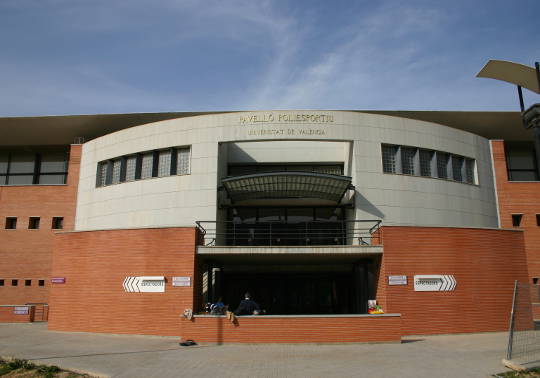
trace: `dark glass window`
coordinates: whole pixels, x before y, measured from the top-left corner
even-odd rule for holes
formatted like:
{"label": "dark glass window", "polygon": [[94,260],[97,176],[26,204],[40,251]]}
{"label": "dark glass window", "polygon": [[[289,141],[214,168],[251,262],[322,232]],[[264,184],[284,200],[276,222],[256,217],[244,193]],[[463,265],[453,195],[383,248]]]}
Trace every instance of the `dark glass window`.
{"label": "dark glass window", "polygon": [[458,181],[463,181],[463,176],[462,172],[464,161],[463,157],[456,156],[452,156],[452,168],[453,180]]}
{"label": "dark glass window", "polygon": [[0,279],[0,286],[4,286],[5,284],[5,283],[4,279]]}
{"label": "dark glass window", "polygon": [[53,217],[52,220],[52,229],[63,229],[63,224],[64,218],[62,217]]}
{"label": "dark glass window", "polygon": [[540,226],[540,214],[536,214],[536,222],[537,226]]}
{"label": "dark glass window", "polygon": [[30,279],[26,279],[25,282],[25,286],[31,286],[31,280]]}
{"label": "dark glass window", "polygon": [[18,286],[18,280],[16,279],[12,279],[12,286]]}
{"label": "dark glass window", "polygon": [[6,220],[5,225],[5,229],[16,229],[17,222],[17,218],[15,217],[7,217]]}
{"label": "dark glass window", "polygon": [[343,175],[344,169],[343,164],[322,164],[318,165],[308,164],[281,165],[273,164],[237,164],[228,166],[228,176],[233,177],[260,173],[281,172],[306,172],[337,175]]}
{"label": "dark glass window", "polygon": [[29,219],[29,223],[28,228],[31,229],[39,229],[40,227],[40,218],[38,217],[30,217]]}
{"label": "dark glass window", "polygon": [[536,156],[533,142],[505,142],[505,150],[507,162],[508,178],[511,181],[535,181],[539,180],[536,164]]}
{"label": "dark glass window", "polygon": [[67,175],[68,163],[69,156],[67,147],[17,147],[6,149],[0,152],[0,185],[42,185],[65,184]]}
{"label": "dark glass window", "polygon": [[466,178],[465,176],[465,181],[470,184],[475,184],[475,178],[474,169],[475,163],[474,159],[466,159],[465,162],[465,172]]}
{"label": "dark glass window", "polygon": [[420,172],[422,176],[424,176],[428,177],[432,176],[431,167],[434,151],[424,150],[420,150]]}
{"label": "dark glass window", "polygon": [[447,179],[448,177],[448,168],[449,154],[441,152],[437,152],[437,173],[439,178],[442,178]]}
{"label": "dark glass window", "polygon": [[38,286],[45,286],[45,280],[38,280]]}
{"label": "dark glass window", "polygon": [[512,214],[512,223],[513,227],[519,227],[521,225],[522,217],[524,215],[520,214]]}

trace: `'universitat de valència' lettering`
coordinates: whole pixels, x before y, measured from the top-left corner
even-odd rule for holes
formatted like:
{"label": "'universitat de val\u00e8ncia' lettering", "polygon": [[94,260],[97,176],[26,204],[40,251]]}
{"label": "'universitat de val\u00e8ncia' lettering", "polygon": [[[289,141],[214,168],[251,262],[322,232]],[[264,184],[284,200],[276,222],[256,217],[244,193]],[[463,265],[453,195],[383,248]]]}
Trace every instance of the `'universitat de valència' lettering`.
{"label": "'universitat de val\u00e8ncia' lettering", "polygon": [[334,121],[333,115],[321,114],[306,114],[304,113],[300,114],[266,113],[261,114],[255,114],[240,116],[240,123],[243,124],[272,123],[304,123],[302,122],[311,123],[333,123]]}

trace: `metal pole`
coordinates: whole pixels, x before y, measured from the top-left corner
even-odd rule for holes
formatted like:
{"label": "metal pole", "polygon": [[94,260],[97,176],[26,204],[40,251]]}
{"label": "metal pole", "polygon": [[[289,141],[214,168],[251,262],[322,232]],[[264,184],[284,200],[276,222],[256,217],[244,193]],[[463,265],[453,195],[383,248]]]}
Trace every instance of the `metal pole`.
{"label": "metal pole", "polygon": [[524,100],[523,98],[522,87],[519,85],[517,86],[519,99],[521,112],[523,113],[525,109],[524,104]]}
{"label": "metal pole", "polygon": [[535,62],[536,74],[537,75],[538,87],[539,93],[540,91],[540,64],[539,62]]}
{"label": "metal pole", "polygon": [[540,181],[540,126],[535,126],[537,127],[533,127],[533,132],[534,144],[536,156],[536,172],[537,176],[536,179]]}
{"label": "metal pole", "polygon": [[518,288],[518,281],[516,280],[515,282],[514,289],[510,319],[509,332],[509,337],[508,342],[506,359],[511,361],[512,355],[513,340],[514,324],[515,307]]}

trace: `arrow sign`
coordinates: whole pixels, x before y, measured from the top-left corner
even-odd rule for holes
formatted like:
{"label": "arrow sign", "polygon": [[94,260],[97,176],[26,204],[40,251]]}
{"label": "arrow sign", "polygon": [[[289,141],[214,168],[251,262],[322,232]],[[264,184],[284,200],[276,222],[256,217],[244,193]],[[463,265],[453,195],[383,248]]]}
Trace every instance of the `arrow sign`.
{"label": "arrow sign", "polygon": [[129,276],[124,279],[123,283],[123,287],[126,292],[165,292],[165,276]]}
{"label": "arrow sign", "polygon": [[414,291],[454,291],[457,283],[453,275],[414,275]]}

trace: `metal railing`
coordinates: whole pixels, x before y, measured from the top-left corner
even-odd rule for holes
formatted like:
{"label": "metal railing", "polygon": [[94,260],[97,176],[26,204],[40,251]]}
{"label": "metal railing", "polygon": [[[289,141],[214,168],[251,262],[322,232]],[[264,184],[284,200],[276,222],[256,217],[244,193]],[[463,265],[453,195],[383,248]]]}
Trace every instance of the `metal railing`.
{"label": "metal railing", "polygon": [[200,244],[207,246],[303,246],[338,245],[382,245],[382,237],[380,231],[381,220],[354,220],[352,221],[335,221],[329,222],[319,221],[288,223],[284,222],[258,222],[242,223],[230,221],[196,221],[201,236]]}

